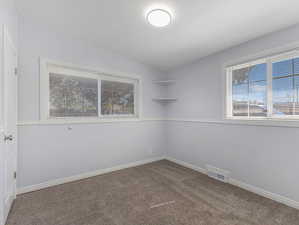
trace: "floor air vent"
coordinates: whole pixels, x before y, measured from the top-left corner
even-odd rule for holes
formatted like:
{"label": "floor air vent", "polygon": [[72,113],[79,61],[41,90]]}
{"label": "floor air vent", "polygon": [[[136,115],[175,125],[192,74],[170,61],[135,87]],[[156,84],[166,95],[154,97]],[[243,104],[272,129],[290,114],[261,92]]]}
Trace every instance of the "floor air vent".
{"label": "floor air vent", "polygon": [[209,177],[213,178],[226,183],[229,181],[229,176],[230,172],[225,170],[214,167],[210,165],[206,165],[207,173]]}

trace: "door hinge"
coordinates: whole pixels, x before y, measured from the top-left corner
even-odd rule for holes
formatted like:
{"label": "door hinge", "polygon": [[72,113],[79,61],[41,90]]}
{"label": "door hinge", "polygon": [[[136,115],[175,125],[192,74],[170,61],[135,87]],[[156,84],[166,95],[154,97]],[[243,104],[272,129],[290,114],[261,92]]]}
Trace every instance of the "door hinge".
{"label": "door hinge", "polygon": [[18,75],[18,70],[17,66],[14,70],[14,74],[17,75]]}
{"label": "door hinge", "polygon": [[14,179],[18,178],[17,177],[17,172],[14,172]]}

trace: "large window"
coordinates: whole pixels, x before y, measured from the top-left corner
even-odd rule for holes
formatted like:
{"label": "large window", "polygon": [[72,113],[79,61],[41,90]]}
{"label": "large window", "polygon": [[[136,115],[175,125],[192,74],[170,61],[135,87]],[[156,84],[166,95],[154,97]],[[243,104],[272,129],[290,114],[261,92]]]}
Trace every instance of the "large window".
{"label": "large window", "polygon": [[251,62],[227,68],[227,117],[232,119],[271,118],[288,118],[299,119],[299,52],[295,51],[288,53],[266,58]]}
{"label": "large window", "polygon": [[76,69],[62,65],[46,62],[41,63],[42,70],[41,75],[41,115],[42,119],[61,118],[103,118],[107,117],[111,118],[118,117],[138,117],[138,95],[139,79],[114,75],[108,75],[81,69]]}

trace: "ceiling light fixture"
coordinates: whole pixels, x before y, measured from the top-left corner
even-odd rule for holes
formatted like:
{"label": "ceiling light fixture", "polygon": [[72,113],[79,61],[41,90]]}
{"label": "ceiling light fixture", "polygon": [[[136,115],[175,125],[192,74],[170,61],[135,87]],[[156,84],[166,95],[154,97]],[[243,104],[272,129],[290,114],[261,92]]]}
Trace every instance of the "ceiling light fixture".
{"label": "ceiling light fixture", "polygon": [[166,10],[162,9],[153,9],[147,13],[147,21],[152,25],[156,27],[164,27],[170,24],[172,19],[172,16],[170,12]]}

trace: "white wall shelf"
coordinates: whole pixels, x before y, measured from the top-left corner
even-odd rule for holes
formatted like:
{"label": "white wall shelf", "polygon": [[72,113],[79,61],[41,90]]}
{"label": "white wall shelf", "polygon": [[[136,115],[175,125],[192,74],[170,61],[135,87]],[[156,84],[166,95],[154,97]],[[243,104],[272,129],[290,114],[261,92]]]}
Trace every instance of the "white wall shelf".
{"label": "white wall shelf", "polygon": [[176,83],[176,80],[157,80],[153,81],[153,83],[158,85],[165,86],[171,85]]}
{"label": "white wall shelf", "polygon": [[[153,83],[162,87],[160,87],[163,93],[166,93],[167,91],[168,86],[172,85],[176,83],[176,80],[154,80]],[[165,96],[161,95],[164,97],[154,97],[153,100],[154,101],[161,103],[169,103],[177,101],[177,98],[172,96]]]}
{"label": "white wall shelf", "polygon": [[161,102],[165,103],[177,101],[177,98],[153,98],[153,101]]}

